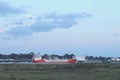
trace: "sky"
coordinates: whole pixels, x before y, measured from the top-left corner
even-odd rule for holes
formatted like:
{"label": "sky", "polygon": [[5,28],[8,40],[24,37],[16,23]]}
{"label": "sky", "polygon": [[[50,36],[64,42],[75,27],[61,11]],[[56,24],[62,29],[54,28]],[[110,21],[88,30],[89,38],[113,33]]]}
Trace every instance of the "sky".
{"label": "sky", "polygon": [[119,11],[120,5],[119,6],[120,0],[21,0],[0,0],[0,53],[6,54],[15,53],[27,53],[32,52],[44,54],[67,54],[65,53],[85,56],[87,55],[100,56],[111,56],[120,57],[120,9]]}

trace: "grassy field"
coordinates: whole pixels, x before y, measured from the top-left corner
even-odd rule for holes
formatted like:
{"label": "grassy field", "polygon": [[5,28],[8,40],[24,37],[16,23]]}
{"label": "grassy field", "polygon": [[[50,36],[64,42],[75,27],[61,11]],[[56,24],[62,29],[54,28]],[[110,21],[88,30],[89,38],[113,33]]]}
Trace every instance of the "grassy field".
{"label": "grassy field", "polygon": [[120,80],[120,64],[58,64],[60,65],[56,64],[0,64],[0,80]]}

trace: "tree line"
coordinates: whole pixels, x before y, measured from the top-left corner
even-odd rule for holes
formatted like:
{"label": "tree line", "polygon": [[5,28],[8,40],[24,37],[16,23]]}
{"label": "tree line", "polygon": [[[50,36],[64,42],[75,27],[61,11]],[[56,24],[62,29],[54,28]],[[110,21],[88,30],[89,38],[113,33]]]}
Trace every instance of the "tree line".
{"label": "tree line", "polygon": [[107,57],[97,56],[86,56],[86,59],[89,60],[98,60],[103,61],[107,61],[111,59],[111,57]]}
{"label": "tree line", "polygon": [[26,54],[22,53],[16,54],[18,53],[5,54],[0,53],[0,59],[12,59],[19,60],[32,59],[32,57],[36,54],[33,52],[31,52]]}
{"label": "tree line", "polygon": [[[18,53],[4,54],[0,53],[0,59],[12,59],[19,60],[32,59],[33,57],[36,53],[32,52],[28,53],[22,53],[16,54]],[[45,55],[41,55],[43,59],[47,59],[51,58],[52,59],[56,58],[63,59],[70,59],[75,58],[75,54],[65,54],[61,56],[61,55],[54,54],[48,55],[50,54],[43,54]],[[88,60],[96,60],[107,61],[111,59],[111,57],[106,57],[98,56],[100,57],[96,56],[86,56],[85,58]]]}
{"label": "tree line", "polygon": [[[32,59],[36,53],[32,52],[28,53],[24,53],[26,54],[22,53],[16,54],[18,53],[5,54],[0,53],[0,59],[8,59],[21,60],[25,60]],[[40,56],[44,59],[52,59],[56,58],[63,59],[71,59],[76,56],[73,54],[65,54],[61,56],[62,55],[50,54],[52,55],[46,54]]]}

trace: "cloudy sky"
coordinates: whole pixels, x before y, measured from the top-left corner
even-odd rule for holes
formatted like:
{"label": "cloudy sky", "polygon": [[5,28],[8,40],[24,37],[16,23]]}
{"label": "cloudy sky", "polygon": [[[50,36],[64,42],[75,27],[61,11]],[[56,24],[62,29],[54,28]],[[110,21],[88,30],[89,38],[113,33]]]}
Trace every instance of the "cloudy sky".
{"label": "cloudy sky", "polygon": [[0,53],[8,54],[13,52],[18,53],[27,53],[32,51],[37,53],[39,52],[42,54],[48,53],[49,54],[58,54],[73,53],[77,55],[83,55],[104,56],[120,56],[120,9],[119,11],[120,5],[119,6],[120,0],[21,0],[0,0]]}

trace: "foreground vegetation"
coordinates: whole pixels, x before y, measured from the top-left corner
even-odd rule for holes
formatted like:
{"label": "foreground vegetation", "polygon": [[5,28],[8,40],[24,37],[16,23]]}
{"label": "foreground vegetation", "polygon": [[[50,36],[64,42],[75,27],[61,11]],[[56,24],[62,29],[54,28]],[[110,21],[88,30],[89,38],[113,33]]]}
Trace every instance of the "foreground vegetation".
{"label": "foreground vegetation", "polygon": [[120,80],[120,64],[58,64],[60,65],[56,64],[0,64],[0,80]]}

